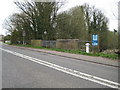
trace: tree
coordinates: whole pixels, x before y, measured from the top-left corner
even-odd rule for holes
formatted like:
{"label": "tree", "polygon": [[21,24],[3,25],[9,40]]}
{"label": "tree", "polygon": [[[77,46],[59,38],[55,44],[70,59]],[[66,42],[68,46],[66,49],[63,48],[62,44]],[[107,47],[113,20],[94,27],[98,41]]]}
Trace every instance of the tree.
{"label": "tree", "polygon": [[72,33],[74,39],[75,38],[82,40],[87,40],[87,33],[85,23],[84,16],[83,7],[82,6],[78,6],[73,8],[72,8],[70,12],[72,13],[70,13],[72,16],[71,21],[71,25],[73,25],[72,27],[72,31],[73,35]]}
{"label": "tree", "polygon": [[58,29],[59,33],[58,31],[60,37],[58,38],[66,39],[71,39],[69,38],[74,39],[86,40],[86,35],[87,35],[84,22],[85,22],[84,19],[84,14],[82,10],[82,7],[80,6],[76,7],[75,7],[71,9],[67,12],[64,12],[58,15],[57,18],[57,25]]}
{"label": "tree", "polygon": [[71,35],[72,34],[71,29],[71,25],[72,27],[71,22],[71,15],[70,15],[65,12],[63,13],[58,15],[57,18],[57,31],[55,32],[57,32],[59,36],[57,37],[60,39],[68,39],[72,38]]}
{"label": "tree", "polygon": [[43,39],[44,37],[44,32],[47,31],[47,36],[48,38],[46,39],[55,39],[54,34],[55,34],[55,30],[53,26],[54,26],[55,22],[58,9],[61,7],[60,3],[56,2],[32,2],[33,3],[29,2],[21,3],[19,2],[14,3],[19,7],[26,16],[27,17],[28,17],[32,27],[35,34],[35,39]]}

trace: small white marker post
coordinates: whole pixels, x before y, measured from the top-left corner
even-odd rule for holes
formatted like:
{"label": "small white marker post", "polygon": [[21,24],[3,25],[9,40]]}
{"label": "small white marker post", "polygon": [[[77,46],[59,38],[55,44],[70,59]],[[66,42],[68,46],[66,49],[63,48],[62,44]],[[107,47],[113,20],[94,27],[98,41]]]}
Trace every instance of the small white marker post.
{"label": "small white marker post", "polygon": [[87,43],[86,44],[86,53],[89,53],[89,45],[91,44]]}

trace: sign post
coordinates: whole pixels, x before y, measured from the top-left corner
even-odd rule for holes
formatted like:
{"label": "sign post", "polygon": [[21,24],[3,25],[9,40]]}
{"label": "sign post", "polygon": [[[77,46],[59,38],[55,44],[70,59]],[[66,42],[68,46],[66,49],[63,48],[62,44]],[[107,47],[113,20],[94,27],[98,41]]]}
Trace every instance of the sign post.
{"label": "sign post", "polygon": [[[92,34],[92,45],[94,48],[95,49],[95,46],[98,46],[98,34]],[[94,51],[95,51],[96,50],[94,50]]]}

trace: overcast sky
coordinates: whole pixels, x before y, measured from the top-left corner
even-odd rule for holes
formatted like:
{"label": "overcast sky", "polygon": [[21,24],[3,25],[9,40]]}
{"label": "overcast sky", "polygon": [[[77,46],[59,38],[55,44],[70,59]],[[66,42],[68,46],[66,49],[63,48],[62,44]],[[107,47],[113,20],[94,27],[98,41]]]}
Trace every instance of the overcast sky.
{"label": "overcast sky", "polygon": [[[77,5],[84,5],[82,4],[87,3],[91,5],[91,6],[95,5],[94,6],[102,11],[106,16],[107,18],[108,16],[109,22],[109,28],[112,32],[114,28],[115,29],[118,29],[118,23],[117,16],[118,12],[117,14],[118,11],[117,2],[120,1],[120,0],[68,0],[66,4],[62,10],[68,10],[68,9]],[[5,31],[2,27],[2,24],[5,19],[6,18],[13,13],[17,12],[16,6],[15,6],[13,1],[15,0],[1,0],[0,3],[0,34],[4,34],[5,36],[6,29]]]}

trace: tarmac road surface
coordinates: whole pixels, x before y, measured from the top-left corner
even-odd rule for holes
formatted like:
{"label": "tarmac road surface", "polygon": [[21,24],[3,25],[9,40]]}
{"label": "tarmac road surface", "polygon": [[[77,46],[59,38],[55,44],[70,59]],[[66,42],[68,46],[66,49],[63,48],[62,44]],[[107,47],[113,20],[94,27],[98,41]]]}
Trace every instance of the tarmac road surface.
{"label": "tarmac road surface", "polygon": [[34,51],[25,49],[21,49],[16,47],[8,46],[10,45],[1,44],[0,46],[0,50],[2,53],[2,88],[118,88],[118,68],[116,67],[108,66],[95,63],[88,62],[64,57],[53,55],[41,52]]}

